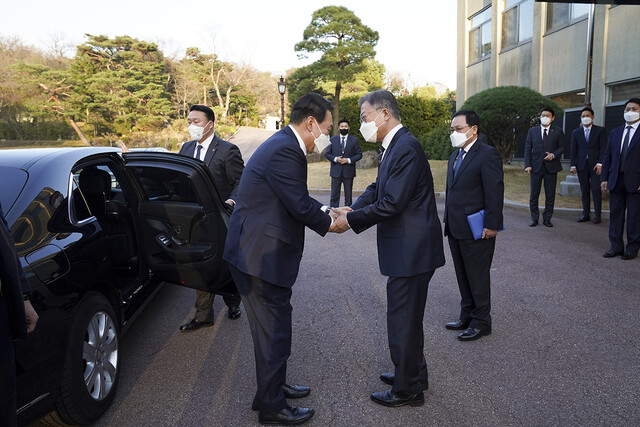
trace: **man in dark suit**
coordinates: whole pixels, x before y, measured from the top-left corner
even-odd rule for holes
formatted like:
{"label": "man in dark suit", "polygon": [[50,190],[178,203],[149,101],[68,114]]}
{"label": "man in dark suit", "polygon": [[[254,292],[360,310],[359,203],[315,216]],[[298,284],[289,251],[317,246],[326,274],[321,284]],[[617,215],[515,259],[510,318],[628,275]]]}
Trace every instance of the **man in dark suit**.
{"label": "man in dark suit", "polygon": [[345,206],[351,205],[352,201],[352,194],[353,180],[356,175],[356,168],[355,163],[362,158],[362,151],[357,138],[349,134],[350,125],[347,119],[340,119],[338,126],[340,134],[336,135],[331,138],[331,144],[327,149],[324,156],[330,161],[331,191],[330,205],[334,207],[339,206],[340,194],[340,189],[342,184],[344,185],[345,201]]}
{"label": "man in dark suit", "polygon": [[[458,320],[445,324],[447,329],[465,331],[457,336],[462,341],[471,341],[491,333],[490,296],[490,272],[495,246],[495,240],[498,230],[503,228],[503,208],[504,190],[502,160],[500,155],[496,149],[486,144],[484,135],[479,135],[479,115],[473,111],[461,110],[454,114],[451,126],[451,139],[453,147],[458,149],[449,157],[444,218],[445,228],[444,233],[448,238],[461,297],[461,310]],[[484,226],[481,239],[475,240],[467,216],[484,210]]]}
{"label": "man in dark suit", "polygon": [[376,182],[372,183],[350,208],[335,209],[341,216],[336,220],[338,232],[351,228],[358,234],[377,223],[377,242],[380,273],[389,277],[387,283],[387,323],[389,347],[395,371],[380,375],[382,381],[393,386],[391,390],[373,393],[370,399],[379,404],[391,407],[407,405],[418,406],[424,404],[424,392],[428,387],[428,373],[424,354],[423,319],[429,281],[437,268],[445,264],[441,227],[437,212],[431,171],[421,143],[401,124],[396,98],[388,91],[379,89],[360,98],[361,114],[361,132],[367,142],[382,142],[381,159]]}
{"label": "man in dark suit", "polygon": [[590,194],[593,194],[594,210],[594,217],[593,222],[597,224],[601,222],[601,214],[602,196],[600,188],[600,180],[602,161],[606,144],[605,132],[604,128],[593,124],[594,112],[590,107],[584,107],[581,112],[581,125],[572,132],[570,147],[571,167],[571,172],[578,175],[581,191],[583,213],[577,222],[586,222],[590,220]]}
{"label": "man in dark suit", "polygon": [[[230,207],[234,207],[238,187],[244,167],[244,163],[240,151],[237,146],[219,138],[214,133],[214,123],[215,117],[212,109],[203,105],[192,105],[188,119],[190,136],[194,140],[184,143],[178,154],[196,158],[203,161],[209,168],[214,178],[215,185],[220,196]],[[214,321],[213,303],[215,295],[205,291],[197,290],[197,296],[195,304],[196,312],[193,319],[180,327],[180,331],[192,331],[199,328],[213,325]],[[237,319],[241,314],[239,306],[241,298],[233,283],[219,291],[228,307],[228,318]]]}
{"label": "man in dark suit", "polygon": [[[610,214],[610,224],[609,231],[610,249],[603,256],[609,259],[620,254],[625,261],[636,258],[640,249],[640,133],[637,129],[640,125],[640,98],[631,98],[625,105],[624,115],[625,125],[611,130],[603,159],[601,186],[602,191],[609,190]],[[625,250],[623,238],[623,233],[625,222],[625,212],[626,210],[627,244]]]}
{"label": "man in dark suit", "polygon": [[303,95],[293,106],[290,117],[290,124],[262,143],[249,160],[241,178],[236,206],[230,220],[224,254],[243,300],[252,334],[256,364],[257,389],[251,409],[259,411],[259,422],[265,424],[299,424],[311,418],[314,409],[293,407],[287,404],[286,398],[304,397],[311,391],[308,387],[287,385],[286,380],[288,359],[291,352],[292,321],[290,300],[298,272],[304,245],[305,226],[324,237],[333,222],[328,208],[309,196],[307,185],[307,168],[306,155],[316,148],[321,153],[329,144],[329,133],[331,128],[333,104],[318,94]]}
{"label": "man in dark suit", "polygon": [[543,214],[543,224],[548,227],[552,227],[551,218],[553,213],[557,178],[557,173],[562,170],[560,156],[564,150],[564,135],[562,129],[550,126],[556,116],[552,108],[545,108],[541,110],[540,119],[541,125],[530,129],[525,140],[525,170],[531,177],[530,204],[531,219],[529,223],[530,228],[538,225],[539,213],[538,203],[542,184],[544,180],[545,198],[545,208]]}
{"label": "man in dark suit", "polygon": [[31,289],[24,275],[14,247],[14,242],[7,224],[0,204],[0,425],[11,427],[17,425],[16,410],[16,371],[13,344],[14,339],[22,338],[35,329],[38,317],[30,302]]}

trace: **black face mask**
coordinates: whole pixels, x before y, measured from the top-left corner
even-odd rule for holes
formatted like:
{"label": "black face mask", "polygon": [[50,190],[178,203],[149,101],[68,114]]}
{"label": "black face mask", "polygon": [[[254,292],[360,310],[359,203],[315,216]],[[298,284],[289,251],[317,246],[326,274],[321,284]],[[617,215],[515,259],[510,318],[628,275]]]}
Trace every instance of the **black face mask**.
{"label": "black face mask", "polygon": [[343,129],[345,128],[339,130],[339,131],[341,135],[345,136],[349,133],[349,129]]}

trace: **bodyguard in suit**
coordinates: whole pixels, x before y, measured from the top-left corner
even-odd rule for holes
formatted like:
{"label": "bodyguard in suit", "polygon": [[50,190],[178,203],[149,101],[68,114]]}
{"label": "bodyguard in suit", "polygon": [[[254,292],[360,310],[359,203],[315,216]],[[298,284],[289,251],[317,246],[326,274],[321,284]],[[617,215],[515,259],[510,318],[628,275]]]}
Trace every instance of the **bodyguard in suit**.
{"label": "bodyguard in suit", "polygon": [[407,405],[418,406],[424,404],[424,392],[428,387],[428,373],[424,353],[423,319],[429,282],[437,268],[445,264],[443,250],[442,231],[436,208],[432,175],[422,145],[401,123],[396,99],[388,90],[378,90],[361,97],[360,131],[367,142],[382,142],[381,161],[376,182],[372,183],[351,207],[333,210],[340,213],[336,227],[341,231],[350,227],[358,234],[377,224],[377,243],[380,272],[387,277],[387,318],[388,340],[394,371],[379,375],[382,381],[393,386],[391,390],[372,393],[371,400],[382,405],[392,407]]}
{"label": "bodyguard in suit", "polygon": [[[454,114],[451,126],[451,141],[454,148],[459,148],[450,157],[448,167],[444,218],[445,228],[444,233],[448,238],[461,297],[461,310],[458,320],[445,324],[446,329],[465,330],[457,337],[462,341],[471,341],[491,333],[490,296],[490,270],[495,247],[495,238],[499,229],[503,228],[503,208],[504,190],[502,160],[497,150],[487,144],[484,135],[479,135],[479,115],[473,111],[461,110]],[[467,219],[468,215],[474,214],[484,209],[484,228],[480,239],[475,240]]]}
{"label": "bodyguard in suit", "polygon": [[553,213],[556,189],[557,175],[562,169],[560,157],[564,150],[564,134],[562,130],[551,125],[556,116],[552,108],[545,108],[541,110],[540,119],[541,125],[530,129],[525,140],[525,171],[531,176],[530,205],[531,219],[529,223],[530,228],[538,225],[539,213],[538,203],[542,184],[544,180],[545,198],[545,208],[543,214],[543,224],[548,227],[552,227],[551,218]]}
{"label": "bodyguard in suit", "polygon": [[[610,216],[609,238],[610,242],[610,249],[603,256],[609,259],[620,254],[625,261],[636,258],[640,249],[640,133],[638,129],[640,122],[640,98],[631,98],[625,105],[624,115],[625,125],[612,130],[609,137],[603,160],[601,180],[601,191],[609,190]],[[623,233],[625,222],[625,210],[626,212],[627,244],[625,249],[623,238]]]}
{"label": "bodyguard in suit", "polygon": [[251,329],[256,363],[257,389],[251,409],[259,411],[259,422],[265,424],[299,424],[311,418],[314,409],[289,406],[285,398],[297,398],[309,395],[309,387],[287,385],[287,361],[291,352],[292,322],[290,298],[297,277],[304,245],[305,225],[323,237],[333,223],[328,208],[309,196],[307,185],[307,169],[306,154],[316,149],[321,153],[329,144],[329,134],[332,124],[332,104],[320,95],[312,93],[303,96],[293,106],[290,117],[290,125],[276,133],[259,146],[248,162],[240,181],[236,206],[230,220],[224,254],[241,295]]}
{"label": "bodyguard in suit", "polygon": [[[222,200],[230,206],[234,206],[240,180],[244,167],[244,163],[240,151],[237,146],[219,138],[214,133],[214,123],[215,117],[212,109],[203,105],[193,105],[188,116],[189,132],[193,140],[185,143],[180,150],[179,154],[196,158],[203,161],[209,168],[214,178],[214,182]],[[204,327],[212,326],[214,322],[213,305],[215,294],[198,290],[195,304],[196,312],[193,319],[180,327],[180,331],[191,331]],[[241,298],[234,284],[230,284],[227,288],[220,291],[228,308],[228,318],[237,319],[241,314],[239,306]]]}
{"label": "bodyguard in suit", "polygon": [[590,220],[590,192],[593,196],[594,210],[593,222],[597,224],[601,222],[601,214],[602,196],[600,188],[600,180],[602,161],[606,144],[605,132],[604,128],[593,124],[594,112],[590,107],[584,107],[581,112],[581,125],[572,132],[570,146],[571,172],[578,175],[581,191],[583,213],[577,222],[585,222]]}
{"label": "bodyguard in suit", "polygon": [[340,119],[338,126],[340,134],[336,135],[331,138],[331,144],[327,149],[324,156],[330,161],[331,191],[330,205],[334,207],[339,206],[340,194],[340,189],[342,184],[344,185],[345,201],[345,205],[348,206],[352,204],[352,194],[353,180],[356,175],[356,168],[355,163],[362,158],[362,151],[357,138],[349,134],[350,125],[347,119]]}
{"label": "bodyguard in suit", "polygon": [[13,344],[13,340],[21,338],[35,329],[38,317],[30,302],[31,289],[23,274],[21,266],[16,254],[13,241],[0,204],[0,426],[17,426],[16,409],[16,371]]}

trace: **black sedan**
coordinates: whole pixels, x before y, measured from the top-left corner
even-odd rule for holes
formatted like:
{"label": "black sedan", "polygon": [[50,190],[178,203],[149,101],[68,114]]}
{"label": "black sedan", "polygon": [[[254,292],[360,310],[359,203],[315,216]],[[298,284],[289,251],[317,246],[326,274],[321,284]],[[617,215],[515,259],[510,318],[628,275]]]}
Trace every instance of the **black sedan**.
{"label": "black sedan", "polygon": [[14,343],[18,380],[18,415],[20,424],[28,423],[46,414],[54,420],[79,425],[100,418],[113,399],[122,363],[118,350],[120,336],[157,290],[161,281],[207,290],[224,288],[232,281],[222,256],[229,215],[219,197],[209,170],[200,161],[170,153],[142,152],[122,154],[116,148],[75,148],[71,149],[33,149],[0,151],[0,198],[26,276],[33,290],[32,303],[40,317],[35,332]]}

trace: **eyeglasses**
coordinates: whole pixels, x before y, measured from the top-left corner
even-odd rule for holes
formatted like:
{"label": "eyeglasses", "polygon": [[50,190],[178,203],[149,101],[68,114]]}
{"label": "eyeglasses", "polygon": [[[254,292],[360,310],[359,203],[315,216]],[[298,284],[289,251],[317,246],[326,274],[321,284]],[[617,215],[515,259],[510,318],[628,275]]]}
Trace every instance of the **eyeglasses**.
{"label": "eyeglasses", "polygon": [[372,110],[372,111],[360,116],[359,121],[361,123],[365,122],[365,118],[373,112],[375,111],[378,112],[384,109],[385,108],[377,108],[379,109]]}
{"label": "eyeglasses", "polygon": [[465,126],[451,127],[450,130],[450,134],[453,134],[455,132],[460,132],[464,129],[466,128],[470,128],[472,126],[467,125]]}

